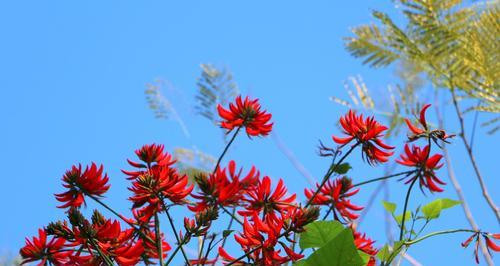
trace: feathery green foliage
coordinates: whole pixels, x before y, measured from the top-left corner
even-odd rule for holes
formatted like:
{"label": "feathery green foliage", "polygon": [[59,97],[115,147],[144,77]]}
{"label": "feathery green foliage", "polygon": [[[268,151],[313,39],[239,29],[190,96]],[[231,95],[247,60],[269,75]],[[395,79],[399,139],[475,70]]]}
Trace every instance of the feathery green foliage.
{"label": "feathery green foliage", "polygon": [[[459,91],[462,98],[478,99],[480,104],[474,107],[478,111],[500,113],[499,88],[500,62],[498,44],[498,38],[500,31],[500,13],[498,1],[478,4],[467,4],[460,0],[396,0],[406,20],[405,26],[400,27],[385,13],[374,11],[373,15],[377,24],[363,25],[353,29],[354,36],[346,38],[346,48],[353,56],[364,58],[364,63],[374,67],[384,67],[399,61],[408,62],[414,66],[418,66],[420,72],[425,73],[436,87]],[[491,126],[495,127],[496,119]]]}

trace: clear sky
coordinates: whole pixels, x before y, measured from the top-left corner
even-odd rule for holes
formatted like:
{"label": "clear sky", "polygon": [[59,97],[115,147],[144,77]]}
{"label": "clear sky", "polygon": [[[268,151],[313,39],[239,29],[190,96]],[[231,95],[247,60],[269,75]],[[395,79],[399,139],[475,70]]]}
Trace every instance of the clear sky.
{"label": "clear sky", "polygon": [[[373,8],[394,13],[392,1],[354,1],[162,1],[20,1],[1,1],[0,6],[0,148],[1,184],[0,189],[0,253],[15,252],[24,244],[24,237],[36,234],[38,228],[64,216],[63,210],[57,209],[53,193],[62,192],[60,177],[73,164],[95,162],[103,164],[111,179],[112,187],[105,200],[125,213],[129,207],[127,183],[119,170],[127,167],[125,159],[132,157],[135,149],[146,143],[164,143],[169,150],[178,147],[189,147],[194,143],[203,151],[216,155],[224,148],[219,130],[188,107],[192,105],[201,63],[213,63],[230,67],[242,91],[261,99],[262,105],[272,113],[276,132],[308,170],[319,179],[329,162],[315,155],[319,139],[332,146],[331,135],[339,132],[334,123],[346,110],[328,100],[330,96],[347,97],[342,84],[349,76],[361,74],[372,91],[384,92],[386,85],[394,81],[391,69],[374,71],[344,51],[342,38],[350,34],[349,27],[372,21],[370,13]],[[283,177],[291,190],[303,198],[302,189],[308,184],[277,148],[271,138],[250,140],[242,135],[227,156],[247,168],[254,165],[275,179]],[[409,254],[425,265],[473,265],[472,248],[464,251],[459,245],[468,235],[436,237],[410,249]],[[499,232],[498,224],[482,197],[471,167],[463,152],[461,143],[457,138],[451,146],[455,170],[476,220],[482,229]],[[178,108],[192,135],[192,142],[187,141],[177,123],[155,119],[144,101],[145,84],[157,78],[167,80],[180,92],[170,99]],[[473,148],[494,200],[500,204],[498,172],[498,136],[487,136],[484,129],[478,129]],[[385,242],[384,215],[379,196],[361,228],[376,240],[379,247]],[[428,228],[432,230],[468,228],[461,207],[443,212],[442,218]],[[356,181],[382,175],[383,167],[373,168],[362,163],[358,152],[350,161],[356,168],[351,174]],[[430,201],[438,196],[457,198],[450,183],[443,194],[423,197],[417,189],[411,207]],[[389,184],[392,201],[403,202],[405,188],[394,180]],[[364,187],[353,202],[364,205],[376,185]],[[454,115],[446,116],[450,132],[458,129]],[[444,167],[438,174],[449,183]],[[402,146],[403,140],[395,140],[392,144]],[[479,121],[485,121],[488,116],[480,114]],[[384,102],[383,93],[378,93]]]}

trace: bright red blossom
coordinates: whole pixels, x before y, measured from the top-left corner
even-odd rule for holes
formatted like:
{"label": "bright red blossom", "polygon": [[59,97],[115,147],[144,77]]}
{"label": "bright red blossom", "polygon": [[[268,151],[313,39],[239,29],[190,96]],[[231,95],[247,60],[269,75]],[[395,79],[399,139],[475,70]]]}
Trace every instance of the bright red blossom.
{"label": "bright red blossom", "polygon": [[249,136],[260,136],[258,135],[266,136],[271,132],[273,124],[269,122],[272,116],[272,115],[261,110],[261,107],[257,99],[250,100],[248,96],[243,100],[242,100],[241,96],[238,96],[235,103],[229,103],[229,109],[225,109],[220,105],[217,106],[218,113],[223,120],[221,123],[221,127],[227,129],[229,134],[234,128],[245,127],[246,131]]}
{"label": "bright red blossom", "polygon": [[405,118],[405,121],[412,134],[408,136],[410,142],[418,139],[422,137],[428,137],[432,139],[437,143],[437,139],[447,142],[446,139],[454,137],[456,135],[447,135],[445,131],[440,129],[436,130],[429,130],[426,119],[425,115],[427,110],[432,104],[426,104],[421,109],[418,121],[422,128],[419,127],[413,124],[409,119]]}
{"label": "bright red blossom", "polygon": [[388,161],[388,157],[392,155],[394,152],[384,150],[390,150],[395,148],[386,144],[380,139],[383,135],[382,132],[388,129],[376,121],[373,116],[364,119],[362,114],[357,116],[351,109],[348,113],[340,119],[340,125],[342,126],[344,134],[348,135],[347,137],[341,138],[334,136],[332,137],[335,142],[344,146],[354,140],[362,145],[363,154],[369,164],[383,163]]}
{"label": "bright red blossom", "polygon": [[[359,189],[351,190],[352,186],[352,182],[350,178],[343,177],[335,180],[336,181],[329,180],[321,189],[312,202],[312,204],[317,205],[324,205],[333,207],[333,212],[335,217],[337,217],[337,213],[345,219],[349,221],[357,219],[359,215],[353,212],[363,210],[363,207],[352,204],[348,198],[358,193]],[[315,190],[309,189],[305,189],[304,192],[306,197],[310,200],[314,194]],[[319,184],[316,184],[317,188],[319,188]]]}
{"label": "bright red blossom", "polygon": [[39,237],[33,237],[32,241],[26,238],[26,243],[24,247],[20,249],[20,254],[23,259],[22,264],[24,264],[40,260],[37,266],[45,265],[49,262],[57,266],[66,263],[69,255],[72,254],[72,251],[63,251],[65,246],[66,240],[62,238],[53,238],[47,242],[47,234],[43,229],[39,229],[38,231]]}
{"label": "bright red blossom", "polygon": [[500,245],[496,244],[491,238],[495,239],[500,240],[500,234],[493,234],[482,232],[474,232],[473,234],[462,243],[461,242],[462,247],[467,248],[472,241],[475,241],[474,248],[474,255],[476,263],[479,264],[479,251],[480,239],[481,235],[484,238],[488,252],[489,253],[491,254],[491,250],[495,251],[496,252],[500,252]]}
{"label": "bright red blossom", "polygon": [[370,259],[366,265],[367,266],[375,266],[376,261],[375,256],[378,252],[378,250],[373,247],[374,241],[366,236],[366,234],[362,234],[353,229],[353,231],[354,243],[358,250],[359,250],[369,255],[370,255]]}
{"label": "bright red blossom", "polygon": [[280,179],[274,191],[271,190],[271,180],[267,175],[261,180],[259,180],[258,184],[247,191],[246,197],[242,200],[246,202],[244,206],[246,210],[237,211],[240,214],[246,216],[251,216],[255,213],[259,213],[263,211],[265,215],[270,215],[275,217],[277,212],[281,214],[292,210],[297,207],[293,204],[296,198],[296,194],[288,195],[287,197],[287,189],[284,184],[282,179]]}
{"label": "bright red blossom", "polygon": [[[243,226],[243,232],[234,236],[236,241],[240,244],[244,252],[247,252],[256,248],[258,248],[249,254],[249,257],[252,261],[252,265],[261,265],[268,266],[281,265],[289,261],[295,261],[305,257],[302,255],[294,252],[285,244],[278,240],[284,224],[282,219],[273,219],[269,217],[263,221],[254,212],[251,223],[246,217]],[[219,251],[220,256],[227,261],[232,261],[236,259],[231,256],[221,247]],[[281,249],[276,250],[276,246],[279,243],[286,253],[284,256],[280,254]],[[241,261],[237,264],[246,264]]]}
{"label": "bright red blossom", "polygon": [[192,197],[199,200],[195,206],[187,206],[192,211],[198,212],[204,210],[208,207],[221,205],[225,207],[239,205],[244,193],[258,182],[260,173],[253,166],[250,170],[243,178],[242,175],[242,169],[236,172],[236,165],[234,161],[230,161],[227,168],[219,168],[212,174],[207,177],[206,175],[199,175],[195,177],[200,192],[196,194],[193,192]]}
{"label": "bright red blossom", "polygon": [[443,156],[440,154],[436,154],[432,156],[429,156],[430,150],[429,144],[422,149],[414,145],[410,148],[408,144],[406,144],[404,149],[405,153],[401,155],[401,159],[395,161],[398,163],[406,166],[415,167],[416,169],[416,173],[412,175],[405,183],[406,184],[412,182],[417,178],[419,179],[420,188],[426,187],[432,192],[440,192],[444,191],[436,183],[443,185],[447,184],[438,178],[435,174],[434,170],[438,169],[443,166],[439,162]]}
{"label": "bright red blossom", "polygon": [[150,169],[138,177],[132,183],[132,187],[128,188],[134,194],[128,199],[133,202],[133,209],[144,206],[141,210],[143,217],[141,217],[144,221],[148,221],[154,214],[163,210],[162,202],[166,199],[178,204],[182,204],[185,203],[185,199],[191,192],[194,186],[188,184],[188,179],[187,175],[180,175],[175,169],[168,166],[158,166]]}
{"label": "bright red blossom", "polygon": [[62,180],[64,182],[63,186],[70,190],[59,194],[55,194],[57,200],[66,203],[57,208],[66,208],[68,207],[77,208],[84,204],[85,200],[84,196],[89,196],[100,197],[111,187],[107,183],[109,179],[106,173],[103,177],[103,168],[102,164],[99,168],[93,162],[89,168],[88,165],[82,174],[82,166],[72,166],[71,170],[68,170],[63,177]]}
{"label": "bright red blossom", "polygon": [[144,145],[139,149],[135,151],[136,154],[140,160],[145,163],[140,163],[132,161],[127,158],[127,162],[132,166],[139,169],[138,171],[128,171],[122,170],[122,172],[129,176],[127,179],[132,180],[145,173],[147,169],[151,168],[160,167],[165,167],[172,166],[175,162],[172,157],[168,152],[164,152],[164,145],[158,144],[153,144],[149,145]]}

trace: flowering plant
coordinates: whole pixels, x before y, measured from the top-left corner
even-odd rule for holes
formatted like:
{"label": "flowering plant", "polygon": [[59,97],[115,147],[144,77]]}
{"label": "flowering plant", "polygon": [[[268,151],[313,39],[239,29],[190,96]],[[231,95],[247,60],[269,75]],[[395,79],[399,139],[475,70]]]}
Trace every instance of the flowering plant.
{"label": "flowering plant", "polygon": [[[500,251],[496,242],[500,235],[484,231],[461,229],[436,232],[419,236],[428,223],[439,216],[441,211],[460,203],[449,199],[438,199],[413,212],[408,210],[412,190],[417,181],[422,192],[438,193],[443,191],[446,184],[437,176],[442,156],[431,148],[448,142],[454,135],[448,135],[443,129],[431,130],[424,114],[431,105],[425,105],[420,112],[419,127],[406,119],[410,132],[408,139],[413,145],[404,144],[404,152],[396,162],[411,169],[402,172],[372,179],[358,180],[347,176],[350,166],[346,160],[359,148],[363,159],[372,167],[391,161],[396,147],[386,144],[382,139],[387,128],[372,116],[366,117],[351,110],[339,120],[345,137],[333,136],[333,143],[339,144],[336,148],[321,147],[320,154],[331,159],[331,163],[321,181],[311,188],[304,188],[304,202],[295,194],[290,194],[283,179],[275,180],[260,173],[254,166],[245,171],[232,160],[222,163],[227,151],[242,129],[250,137],[266,137],[272,130],[271,114],[261,108],[259,100],[238,96],[229,108],[219,105],[217,109],[221,120],[220,125],[231,137],[211,173],[198,173],[191,179],[176,167],[176,162],[163,146],[158,144],[145,145],[134,152],[139,160],[127,160],[132,169],[121,170],[130,182],[131,213],[127,215],[118,213],[102,200],[110,187],[103,165],[73,166],[62,177],[64,191],[54,195],[67,215],[67,220],[53,222],[38,230],[38,236],[26,239],[26,244],[20,251],[24,264],[34,262],[40,265],[170,265],[177,256],[187,265],[280,265],[292,262],[296,265],[340,265],[344,266],[383,265],[390,265],[394,259],[412,246],[434,236],[451,233],[468,232],[472,234],[461,246],[467,247],[475,241],[475,257],[478,262],[478,246],[483,242],[492,251]],[[394,216],[400,228],[399,241],[392,244],[378,245],[365,233],[357,230],[357,220],[364,207],[357,204],[353,198],[366,184],[388,180],[399,176],[408,185],[402,215],[395,215],[395,203],[384,202],[384,207]],[[96,209],[89,219],[83,215],[82,209],[90,199],[115,216],[109,219]],[[194,255],[187,253],[186,248],[193,239],[199,239],[199,249]],[[225,217],[228,222],[227,229],[221,230],[213,225]],[[230,249],[225,245],[233,237],[237,246]],[[417,234],[415,226],[418,221],[426,221]],[[170,231],[165,233],[162,220],[166,220]],[[180,219],[176,211],[189,214]],[[423,147],[416,144],[419,139],[426,143]]]}

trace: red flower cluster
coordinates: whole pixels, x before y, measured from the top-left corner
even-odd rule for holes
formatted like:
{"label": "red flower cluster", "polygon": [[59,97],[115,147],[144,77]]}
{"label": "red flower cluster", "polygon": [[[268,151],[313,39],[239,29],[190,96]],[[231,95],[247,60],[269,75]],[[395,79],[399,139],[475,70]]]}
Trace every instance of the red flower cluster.
{"label": "red flower cluster", "polygon": [[73,208],[77,208],[85,203],[85,196],[101,197],[110,187],[107,183],[109,179],[105,173],[103,177],[103,168],[102,164],[99,168],[93,162],[90,167],[86,167],[82,174],[82,169],[81,165],[77,166],[72,166],[71,170],[67,171],[61,180],[64,182],[63,186],[70,190],[59,194],[55,194],[57,200],[66,204],[57,207],[59,208],[65,208],[69,207]]}
{"label": "red flower cluster", "polygon": [[219,105],[217,106],[218,114],[225,120],[221,122],[221,127],[227,129],[229,134],[234,128],[245,127],[246,131],[249,136],[256,136],[260,135],[265,136],[271,132],[273,123],[269,123],[272,115],[264,111],[260,111],[261,107],[257,99],[250,100],[247,95],[243,101],[240,95],[238,96],[235,103],[230,103],[228,110]]}
{"label": "red flower cluster", "polygon": [[26,238],[26,244],[22,249],[21,247],[20,253],[23,259],[22,264],[24,264],[40,260],[37,266],[45,265],[49,262],[55,265],[63,265],[67,260],[72,251],[64,251],[66,240],[62,238],[58,238],[54,237],[47,243],[47,234],[43,229],[39,229],[38,231],[39,237],[33,237],[32,241]]}
{"label": "red flower cluster", "polygon": [[273,193],[271,189],[271,180],[267,175],[261,180],[259,180],[258,184],[252,189],[247,192],[243,201],[246,202],[244,211],[239,211],[238,213],[245,216],[251,216],[257,213],[263,212],[265,216],[269,215],[276,218],[276,212],[282,215],[298,207],[293,204],[295,200],[296,196],[295,194],[287,195],[287,191],[282,179],[280,179]]}
{"label": "red flower cluster", "polygon": [[[362,210],[363,207],[352,204],[348,198],[358,193],[360,189],[351,190],[352,186],[352,180],[346,177],[342,177],[335,180],[336,181],[329,180],[321,189],[317,195],[313,198],[312,204],[317,205],[321,205],[330,206],[332,209],[335,217],[338,217],[337,213],[341,216],[346,220],[349,221],[357,219],[359,215],[352,212]],[[310,201],[313,196],[315,191],[311,189],[305,189],[304,192],[306,197]],[[316,186],[318,190],[320,185],[318,183]]]}
{"label": "red flower cluster", "polygon": [[422,149],[419,147],[413,145],[411,149],[407,143],[405,146],[405,154],[402,154],[400,160],[396,160],[396,162],[403,165],[412,167],[416,167],[416,173],[404,183],[407,184],[413,181],[418,178],[419,180],[420,188],[426,187],[432,192],[442,192],[443,190],[436,183],[443,185],[446,184],[438,178],[435,174],[434,170],[438,169],[443,166],[439,162],[443,156],[439,154],[432,155],[434,156],[429,156],[430,151],[430,147],[426,146]]}
{"label": "red flower cluster", "polygon": [[381,140],[382,134],[387,128],[379,123],[372,117],[363,118],[363,115],[357,115],[351,110],[343,117],[341,117],[340,122],[344,132],[348,136],[343,138],[333,136],[333,140],[338,144],[345,145],[354,140],[358,143],[362,145],[363,154],[369,164],[383,163],[388,161],[388,159],[394,152],[384,150],[390,150],[395,148],[386,144]]}
{"label": "red flower cluster", "polygon": [[[250,222],[246,217],[243,226],[243,232],[235,236],[236,241],[240,244],[245,253],[254,250],[248,257],[253,261],[252,265],[261,265],[268,266],[281,265],[290,261],[295,261],[302,258],[303,255],[296,253],[285,244],[279,240],[285,222],[281,219],[274,219],[269,216],[263,220],[260,219],[256,213],[254,213]],[[218,249],[221,257],[227,261],[235,261],[236,259],[229,255],[222,247]],[[281,255],[279,250],[275,249],[279,243],[286,253],[286,256]],[[239,261],[237,265],[247,265],[245,262]]]}
{"label": "red flower cluster", "polygon": [[485,241],[487,250],[491,255],[491,250],[495,251],[496,252],[500,252],[500,245],[496,244],[491,238],[495,239],[500,240],[500,234],[493,234],[482,232],[474,232],[473,234],[462,243],[461,242],[462,247],[467,248],[472,241],[475,241],[474,255],[476,263],[479,264],[479,257],[478,253],[480,242],[480,236],[484,236],[483,237]]}
{"label": "red flower cluster", "polygon": [[[146,163],[145,165],[129,161],[131,165],[141,170],[131,172],[123,171],[133,179],[132,186],[128,189],[134,193],[129,199],[133,204],[133,209],[140,208],[141,218],[143,222],[149,221],[154,214],[163,211],[164,200],[167,199],[177,204],[185,203],[185,199],[192,191],[194,185],[188,185],[188,179],[187,175],[180,175],[175,168],[171,167],[173,163],[169,154],[163,152],[163,145],[156,145],[146,145],[136,152],[140,160]],[[157,164],[152,165],[153,161]]]}
{"label": "red flower cluster", "polygon": [[[138,264],[141,259],[148,259],[158,255],[156,254],[151,254],[151,246],[135,234],[133,229],[122,230],[119,222],[104,218],[101,214],[95,211],[91,222],[84,218],[80,212],[75,209],[71,209],[67,215],[71,223],[71,227],[65,222],[51,223],[45,230],[39,229],[39,238],[34,237],[32,242],[27,239],[26,246],[22,248],[20,252],[24,263],[40,260],[39,265],[45,265],[47,261],[55,265],[105,265],[114,262],[118,265],[123,266],[130,266]],[[168,251],[171,248],[164,241],[164,251]],[[53,235],[52,240],[47,244],[47,235]]]}
{"label": "red flower cluster", "polygon": [[189,210],[196,212],[205,210],[210,206],[218,206],[220,205],[225,207],[237,205],[243,197],[244,193],[258,182],[260,173],[258,172],[254,166],[242,179],[242,168],[236,173],[236,165],[234,161],[230,161],[227,168],[218,168],[214,173],[207,176],[202,174],[195,177],[196,181],[200,190],[198,194],[193,193],[192,197],[199,200],[195,206],[188,206]]}

